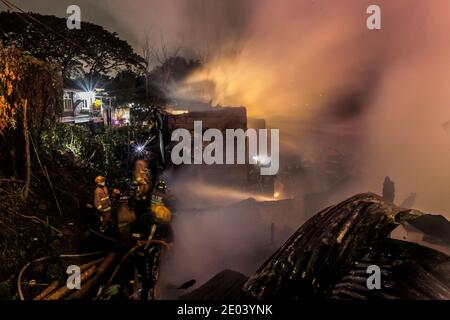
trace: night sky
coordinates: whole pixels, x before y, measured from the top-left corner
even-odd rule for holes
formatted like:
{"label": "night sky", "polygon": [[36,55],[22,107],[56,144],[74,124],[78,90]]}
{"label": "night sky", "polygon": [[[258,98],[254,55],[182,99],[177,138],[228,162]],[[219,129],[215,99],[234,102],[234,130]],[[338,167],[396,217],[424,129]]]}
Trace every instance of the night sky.
{"label": "night sky", "polygon": [[[108,0],[91,1],[87,0],[43,0],[39,1],[29,0],[16,0],[12,2],[26,11],[36,12],[42,14],[50,14],[62,17],[67,16],[66,7],[72,4],[77,4],[81,7],[82,20],[87,21],[101,25],[107,29],[116,32],[131,44],[139,51],[146,34],[157,41],[163,37],[167,45],[189,47],[196,45],[208,38],[208,46],[214,45],[213,41],[222,41],[231,37],[239,38],[246,23],[250,21],[250,11],[254,7],[255,0],[241,1],[237,0],[217,1],[193,0],[136,0],[132,1]],[[3,11],[4,6],[0,6]]]}

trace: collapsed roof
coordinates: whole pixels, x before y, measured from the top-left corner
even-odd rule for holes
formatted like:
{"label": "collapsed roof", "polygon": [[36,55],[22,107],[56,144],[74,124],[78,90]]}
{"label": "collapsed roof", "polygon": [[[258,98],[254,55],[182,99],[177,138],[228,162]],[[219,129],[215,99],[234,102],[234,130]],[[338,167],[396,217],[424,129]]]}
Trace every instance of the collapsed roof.
{"label": "collapsed roof", "polygon": [[[304,224],[252,275],[248,278],[239,273],[228,270],[223,271],[199,288],[181,297],[183,299],[253,299],[257,300],[270,299],[286,299],[323,298],[346,299],[450,299],[450,257],[444,253],[413,243],[389,238],[390,233],[398,226],[404,224],[412,224],[429,236],[446,241],[450,230],[450,224],[446,219],[426,214],[416,210],[400,208],[371,193],[365,193],[350,198],[336,205],[328,207],[315,215]],[[366,282],[369,275],[366,268],[372,264],[380,267],[382,284],[380,289],[369,289]]]}

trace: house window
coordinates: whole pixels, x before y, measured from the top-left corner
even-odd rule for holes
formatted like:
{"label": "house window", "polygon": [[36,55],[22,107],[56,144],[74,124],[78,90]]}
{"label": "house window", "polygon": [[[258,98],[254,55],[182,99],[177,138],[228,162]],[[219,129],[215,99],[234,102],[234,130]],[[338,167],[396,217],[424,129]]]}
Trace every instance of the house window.
{"label": "house window", "polygon": [[64,101],[64,111],[72,111],[73,109],[73,104],[71,99],[67,98],[65,98]]}
{"label": "house window", "polygon": [[85,111],[90,109],[88,103],[88,101],[87,100],[83,100],[81,104],[81,109]]}

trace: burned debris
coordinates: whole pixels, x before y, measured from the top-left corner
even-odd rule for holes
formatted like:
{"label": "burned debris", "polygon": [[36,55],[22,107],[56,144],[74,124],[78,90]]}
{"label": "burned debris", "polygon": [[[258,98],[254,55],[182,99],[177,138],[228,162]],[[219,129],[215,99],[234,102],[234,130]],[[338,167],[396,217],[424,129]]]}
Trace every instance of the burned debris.
{"label": "burned debris", "polygon": [[[389,235],[398,225],[433,216],[414,210],[400,208],[374,194],[369,193],[357,195],[336,205],[327,208],[318,213],[297,230],[285,244],[279,249],[237,290],[235,285],[224,288],[221,279],[227,275],[231,284],[239,281],[242,277],[230,271],[222,272],[202,287],[181,298],[205,299],[217,291],[231,299],[294,299],[317,298],[350,299],[450,299],[450,259],[448,255],[409,242],[389,239]],[[368,273],[366,268],[371,265],[379,266],[382,273],[382,290],[370,290],[367,286]]]}
{"label": "burned debris", "polygon": [[[356,299],[360,300],[379,299],[393,299],[446,300],[450,299],[450,276],[449,259],[447,255],[435,251],[418,245],[403,241],[391,239],[381,241],[367,254],[361,259],[355,262],[347,273],[333,288],[331,295],[332,299]],[[370,290],[367,286],[367,280],[368,276],[367,269],[371,265],[380,266],[382,283],[380,289]]]}

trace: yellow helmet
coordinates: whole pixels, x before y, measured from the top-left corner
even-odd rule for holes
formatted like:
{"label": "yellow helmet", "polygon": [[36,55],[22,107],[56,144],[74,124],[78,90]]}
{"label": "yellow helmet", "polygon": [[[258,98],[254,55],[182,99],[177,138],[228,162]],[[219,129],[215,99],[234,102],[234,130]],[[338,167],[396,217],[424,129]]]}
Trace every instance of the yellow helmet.
{"label": "yellow helmet", "polygon": [[137,177],[135,181],[138,185],[143,185],[147,184],[146,180],[142,177]]}
{"label": "yellow helmet", "polygon": [[113,189],[112,193],[113,193],[114,196],[119,196],[121,193],[119,189]]}
{"label": "yellow helmet", "polygon": [[95,183],[98,184],[104,183],[106,179],[105,178],[104,176],[97,176],[95,179]]}
{"label": "yellow helmet", "polygon": [[155,220],[160,223],[167,224],[171,222],[172,216],[171,212],[168,208],[163,205],[152,205],[151,207],[151,211]]}

